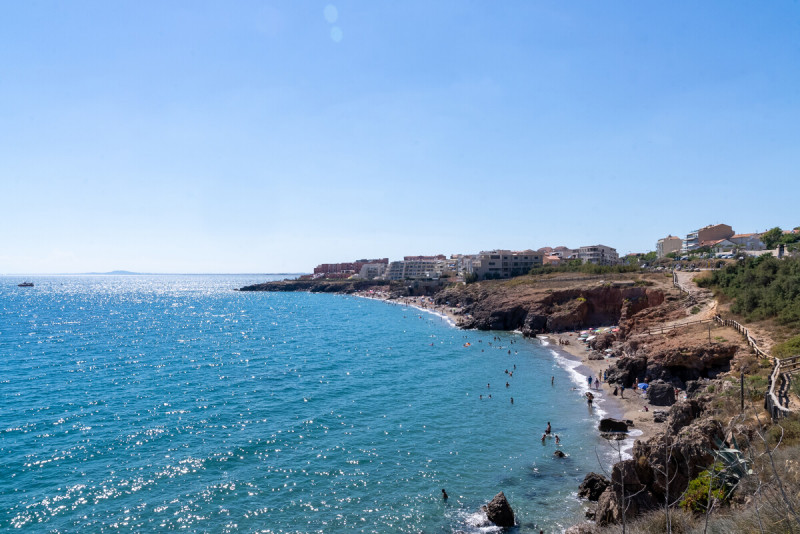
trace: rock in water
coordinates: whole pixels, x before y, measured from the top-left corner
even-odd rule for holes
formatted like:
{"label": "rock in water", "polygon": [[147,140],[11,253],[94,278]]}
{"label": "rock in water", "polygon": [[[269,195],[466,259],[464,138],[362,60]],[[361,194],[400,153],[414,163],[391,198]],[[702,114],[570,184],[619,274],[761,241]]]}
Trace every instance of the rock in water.
{"label": "rock in water", "polygon": [[647,393],[650,404],[657,406],[672,406],[675,402],[674,386],[661,380],[657,380],[650,383]]}
{"label": "rock in water", "polygon": [[554,456],[558,458],[565,458],[566,456],[566,455],[563,451],[559,450],[557,450],[554,452]]}
{"label": "rock in water", "polygon": [[514,514],[503,492],[500,492],[486,505],[483,508],[486,513],[489,520],[496,525],[502,527],[510,527],[515,525],[515,521]]}
{"label": "rock in water", "polygon": [[610,485],[610,481],[605,477],[599,474],[593,472],[589,472],[579,487],[578,496],[593,501],[597,501],[605,489]]}
{"label": "rock in water", "polygon": [[599,432],[628,432],[628,425],[623,421],[617,419],[611,418],[605,418],[600,420],[599,427]]}

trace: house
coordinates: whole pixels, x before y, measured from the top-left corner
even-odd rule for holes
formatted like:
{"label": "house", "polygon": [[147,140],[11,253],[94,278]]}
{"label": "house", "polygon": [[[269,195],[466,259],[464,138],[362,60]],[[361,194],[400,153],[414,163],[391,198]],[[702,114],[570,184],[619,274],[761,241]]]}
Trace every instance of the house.
{"label": "house", "polygon": [[749,233],[747,234],[737,234],[728,239],[745,250],[752,251],[759,251],[767,249],[765,245],[760,239],[761,233]]}

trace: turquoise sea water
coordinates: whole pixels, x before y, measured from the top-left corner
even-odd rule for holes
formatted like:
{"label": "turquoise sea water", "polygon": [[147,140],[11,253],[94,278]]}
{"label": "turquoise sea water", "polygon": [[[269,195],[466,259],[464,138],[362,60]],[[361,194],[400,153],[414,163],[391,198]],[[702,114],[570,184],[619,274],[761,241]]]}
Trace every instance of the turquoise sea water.
{"label": "turquoise sea water", "polygon": [[[594,430],[602,401],[592,414],[580,396],[585,384],[569,362],[541,343],[508,333],[460,331],[436,316],[405,307],[353,297],[299,293],[238,293],[231,289],[267,279],[265,275],[71,276],[31,277],[35,288],[18,288],[19,277],[0,277],[0,530],[17,529],[24,532],[157,532],[175,530],[207,532],[491,532],[476,511],[499,491],[504,491],[518,516],[520,533],[560,531],[583,515],[574,493],[585,473],[609,463],[611,450]],[[555,440],[539,441],[548,420],[569,458],[554,459]],[[440,489],[446,488],[450,499],[443,503]]]}

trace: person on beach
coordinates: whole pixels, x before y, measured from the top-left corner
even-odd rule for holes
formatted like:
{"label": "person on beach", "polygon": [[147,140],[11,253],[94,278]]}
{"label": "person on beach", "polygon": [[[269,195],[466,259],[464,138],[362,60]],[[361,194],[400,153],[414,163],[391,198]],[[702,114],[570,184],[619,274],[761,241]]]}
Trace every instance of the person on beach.
{"label": "person on beach", "polygon": [[448,495],[443,487],[441,491],[442,493],[442,497],[444,501],[447,501],[448,499]]}
{"label": "person on beach", "polygon": [[624,391],[625,387],[624,384],[620,386],[620,398],[624,398]]}
{"label": "person on beach", "polygon": [[588,384],[591,389],[593,379],[591,375],[590,374],[587,378]]}
{"label": "person on beach", "polygon": [[588,392],[584,395],[586,395],[587,401],[588,406],[591,407],[593,403],[593,394],[590,392]]}
{"label": "person on beach", "polygon": [[551,424],[548,420],[547,425],[545,432],[545,435],[549,435],[550,434],[552,430],[551,428]]}

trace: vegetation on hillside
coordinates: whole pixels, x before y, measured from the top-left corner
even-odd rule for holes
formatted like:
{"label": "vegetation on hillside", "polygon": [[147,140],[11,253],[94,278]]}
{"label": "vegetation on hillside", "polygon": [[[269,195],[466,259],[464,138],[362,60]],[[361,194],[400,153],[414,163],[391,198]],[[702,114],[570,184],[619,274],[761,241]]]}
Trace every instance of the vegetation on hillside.
{"label": "vegetation on hillside", "polygon": [[793,327],[800,327],[800,258],[787,258],[780,260],[768,254],[759,257],[747,259],[714,272],[712,276],[697,281],[698,285],[711,288],[733,300],[731,312],[745,316],[749,320],[776,319],[778,323]]}
{"label": "vegetation on hillside", "polygon": [[[794,233],[784,234],[780,227],[774,227],[761,235],[761,239],[767,248],[768,249],[773,249],[782,244],[787,245],[790,250],[794,249],[796,247],[790,245],[800,242],[800,233]],[[800,230],[800,227],[795,227],[795,231]]]}
{"label": "vegetation on hillside", "polygon": [[637,272],[641,270],[639,266],[634,264],[616,265],[597,265],[589,263],[582,263],[581,260],[570,260],[560,266],[546,265],[535,267],[529,271],[531,275],[538,275],[556,273],[578,273],[598,275],[599,274],[613,274]]}

